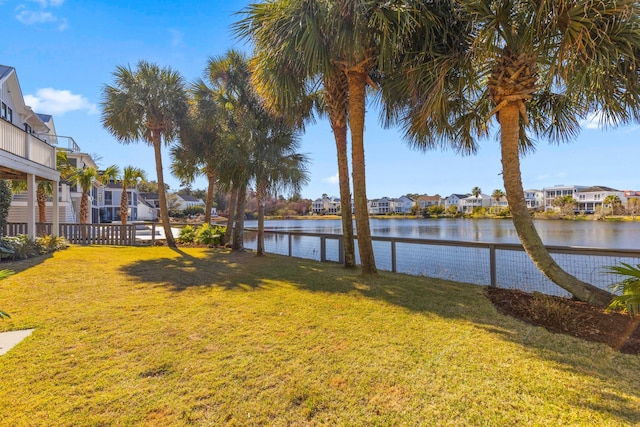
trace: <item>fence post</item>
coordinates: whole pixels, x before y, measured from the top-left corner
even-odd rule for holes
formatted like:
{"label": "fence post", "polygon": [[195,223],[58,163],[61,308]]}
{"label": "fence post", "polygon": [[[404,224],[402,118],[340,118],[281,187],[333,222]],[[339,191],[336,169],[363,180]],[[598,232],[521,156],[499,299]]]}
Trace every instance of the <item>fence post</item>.
{"label": "fence post", "polygon": [[396,259],[396,242],[393,238],[391,241],[391,256],[392,272],[395,273],[397,272]]}
{"label": "fence post", "polygon": [[489,244],[490,258],[490,286],[494,287],[497,286],[496,260],[496,252],[495,245],[491,244],[490,246]]}
{"label": "fence post", "polygon": [[152,235],[151,240],[151,245],[154,246],[155,246],[155,241],[156,229],[155,231],[156,222],[152,223],[152,227],[151,232]]}
{"label": "fence post", "polygon": [[321,236],[320,239],[320,261],[322,262],[326,262],[326,238],[325,236]]}
{"label": "fence post", "polygon": [[290,233],[287,234],[288,238],[288,256],[291,257],[292,255],[292,234]]}
{"label": "fence post", "polygon": [[345,237],[341,236],[338,239],[338,251],[339,263],[344,265],[345,261],[344,250],[344,238]]}

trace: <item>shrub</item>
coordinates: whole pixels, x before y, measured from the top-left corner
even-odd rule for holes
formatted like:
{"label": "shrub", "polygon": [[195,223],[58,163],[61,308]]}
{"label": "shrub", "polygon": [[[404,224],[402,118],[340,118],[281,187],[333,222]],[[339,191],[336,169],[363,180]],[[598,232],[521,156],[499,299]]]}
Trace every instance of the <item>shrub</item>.
{"label": "shrub", "polygon": [[185,208],[182,212],[184,216],[187,216],[204,214],[204,207],[202,206],[192,206]]}
{"label": "shrub", "polygon": [[226,228],[226,227],[204,223],[197,231],[196,234],[196,239],[197,243],[210,246],[219,245],[223,245],[223,238]]}
{"label": "shrub", "polygon": [[608,273],[626,276],[623,280],[617,283],[610,285],[609,288],[613,293],[619,293],[615,295],[608,309],[620,309],[628,313],[633,316],[640,314],[640,264],[635,267],[626,263],[621,263],[621,266],[610,266]]}
{"label": "shrub", "polygon": [[40,254],[48,253],[67,248],[69,246],[67,241],[64,237],[58,236],[47,235],[36,238],[36,242],[39,247]]}
{"label": "shrub", "polygon": [[4,258],[12,260],[18,260],[25,259],[48,253],[68,247],[68,242],[62,237],[56,237],[49,235],[33,239],[30,238],[26,235],[19,235],[15,237],[3,237],[0,241],[0,258]]}
{"label": "shrub", "polygon": [[196,239],[196,230],[193,226],[189,225],[187,225],[181,229],[180,234],[177,239],[178,242],[184,244],[193,243]]}

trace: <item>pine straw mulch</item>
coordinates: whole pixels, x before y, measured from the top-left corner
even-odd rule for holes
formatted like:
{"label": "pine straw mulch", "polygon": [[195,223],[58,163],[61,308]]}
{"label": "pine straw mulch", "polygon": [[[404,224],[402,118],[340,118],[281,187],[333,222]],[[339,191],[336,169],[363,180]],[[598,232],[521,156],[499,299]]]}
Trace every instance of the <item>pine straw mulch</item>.
{"label": "pine straw mulch", "polygon": [[529,293],[518,290],[489,287],[487,291],[487,296],[500,312],[534,325],[541,326],[552,332],[566,334],[590,341],[604,343],[622,353],[635,354],[640,354],[640,318],[633,318],[625,314],[607,311],[589,304],[566,298],[535,293]]}

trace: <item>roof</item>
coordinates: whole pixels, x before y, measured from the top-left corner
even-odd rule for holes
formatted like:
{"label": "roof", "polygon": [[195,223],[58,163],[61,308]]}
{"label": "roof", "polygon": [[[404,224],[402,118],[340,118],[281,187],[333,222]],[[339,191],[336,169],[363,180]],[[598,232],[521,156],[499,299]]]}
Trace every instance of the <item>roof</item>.
{"label": "roof", "polygon": [[0,65],[0,82],[10,75],[11,73],[11,72],[15,70],[13,67],[6,66],[2,65]]}
{"label": "roof", "polygon": [[201,202],[202,200],[192,195],[184,194],[177,194],[181,199],[187,202]]}
{"label": "roof", "polygon": [[45,123],[49,122],[51,120],[52,116],[52,115],[37,113],[36,113],[39,118]]}
{"label": "roof", "polygon": [[593,186],[591,187],[583,188],[578,191],[581,192],[594,192],[601,191],[618,192],[619,190],[604,186]]}

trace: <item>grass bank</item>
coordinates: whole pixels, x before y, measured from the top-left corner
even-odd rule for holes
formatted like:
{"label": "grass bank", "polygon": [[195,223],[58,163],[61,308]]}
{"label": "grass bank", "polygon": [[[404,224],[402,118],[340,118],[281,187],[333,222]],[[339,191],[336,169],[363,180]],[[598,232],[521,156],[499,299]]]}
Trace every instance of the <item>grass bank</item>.
{"label": "grass bank", "polygon": [[0,283],[0,304],[13,318],[0,322],[2,330],[36,328],[32,335],[0,359],[0,419],[3,425],[23,426],[76,425],[148,425],[152,426],[211,425],[394,425],[493,425],[637,425],[640,421],[640,357],[619,354],[605,346],[551,333],[498,314],[477,286],[385,273],[373,281],[334,265],[276,256],[262,258],[210,249],[171,250],[165,247],[74,247],[43,258],[2,265],[18,272]]}

